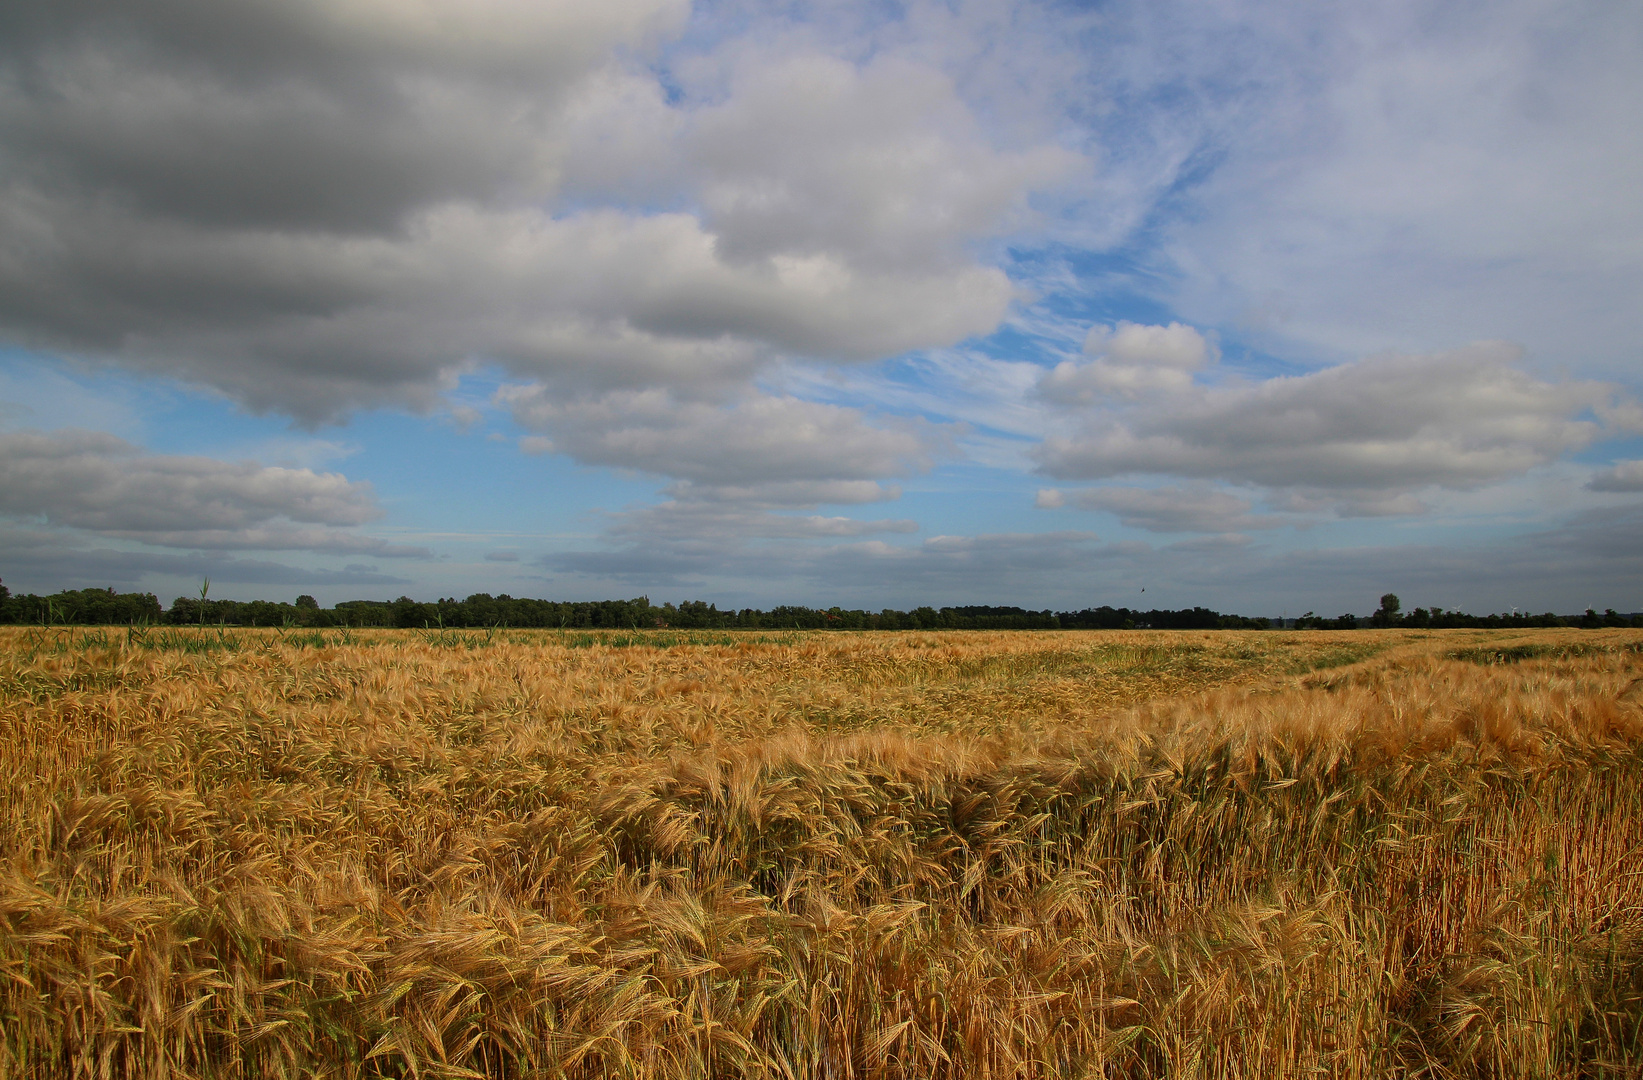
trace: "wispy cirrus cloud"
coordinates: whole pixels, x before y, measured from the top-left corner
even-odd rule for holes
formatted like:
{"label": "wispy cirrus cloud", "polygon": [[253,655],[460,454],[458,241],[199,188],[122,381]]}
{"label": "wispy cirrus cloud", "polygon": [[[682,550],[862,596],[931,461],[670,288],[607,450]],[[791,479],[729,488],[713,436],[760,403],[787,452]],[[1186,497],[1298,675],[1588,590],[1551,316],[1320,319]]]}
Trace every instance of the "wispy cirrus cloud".
{"label": "wispy cirrus cloud", "polygon": [[1185,97],[1139,115],[1157,120],[1159,110],[1199,111],[1165,130],[1196,134],[1200,171],[1177,192],[1152,264],[1169,268],[1157,291],[1184,319],[1238,329],[1300,363],[1488,338],[1518,341],[1546,364],[1571,363],[1607,377],[1626,376],[1635,366],[1627,342],[1643,337],[1643,316],[1630,300],[1643,284],[1643,212],[1633,195],[1643,174],[1643,80],[1637,64],[1643,17],[1633,6],[1591,2],[1562,6],[1511,0],[1491,5],[1412,2],[1369,8],[1326,10],[1303,4],[1240,6],[1191,15],[1167,5],[1133,16],[1154,50],[1168,50],[1174,62],[1139,69],[1183,88]]}

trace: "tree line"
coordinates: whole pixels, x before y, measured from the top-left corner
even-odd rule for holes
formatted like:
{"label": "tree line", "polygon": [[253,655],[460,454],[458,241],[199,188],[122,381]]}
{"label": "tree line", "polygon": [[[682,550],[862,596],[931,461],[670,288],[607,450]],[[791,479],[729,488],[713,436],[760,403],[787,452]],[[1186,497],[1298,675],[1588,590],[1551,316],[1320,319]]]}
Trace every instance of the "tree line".
{"label": "tree line", "polygon": [[[14,595],[0,582],[0,623],[46,625],[221,625],[330,628],[335,627],[465,628],[488,627],[587,629],[819,629],[860,630],[979,629],[1270,629],[1274,620],[1220,613],[1201,606],[1176,610],[1101,606],[1072,611],[984,605],[921,607],[908,611],[780,606],[769,609],[722,609],[704,601],[652,604],[648,598],[596,601],[552,601],[483,593],[422,603],[405,596],[393,601],[353,600],[324,608],[309,594],[290,602],[208,599],[205,587],[197,597],[178,597],[165,609],[153,593],[117,593],[113,588],[66,590],[46,596]],[[1309,612],[1292,622],[1299,629],[1357,629],[1363,627],[1586,627],[1643,625],[1610,609],[1573,617],[1519,613],[1475,616],[1434,607],[1403,613],[1397,596],[1388,593],[1375,613],[1365,619],[1349,614],[1328,620]]]}
{"label": "tree line", "polygon": [[1509,614],[1472,615],[1435,606],[1427,608],[1418,607],[1406,614],[1402,612],[1400,598],[1389,592],[1381,597],[1379,609],[1365,619],[1347,613],[1334,619],[1320,617],[1309,611],[1293,622],[1296,629],[1345,629],[1401,627],[1418,628],[1540,628],[1571,627],[1590,628],[1643,626],[1643,615],[1624,615],[1609,607],[1601,614],[1590,607],[1580,616],[1559,616],[1549,612],[1538,614],[1514,611]]}
{"label": "tree line", "polygon": [[48,596],[13,595],[0,583],[0,624],[145,624],[331,627],[497,627],[589,629],[1017,629],[1266,629],[1267,619],[1222,614],[1203,607],[1173,610],[1102,606],[1076,611],[1031,610],[1012,606],[923,606],[910,611],[778,606],[771,609],[723,609],[704,601],[652,604],[648,598],[597,601],[553,601],[483,593],[422,603],[404,596],[392,601],[354,600],[323,609],[311,595],[298,596],[294,602],[244,601],[183,596],[164,609],[153,593],[118,593],[111,588],[62,591]]}

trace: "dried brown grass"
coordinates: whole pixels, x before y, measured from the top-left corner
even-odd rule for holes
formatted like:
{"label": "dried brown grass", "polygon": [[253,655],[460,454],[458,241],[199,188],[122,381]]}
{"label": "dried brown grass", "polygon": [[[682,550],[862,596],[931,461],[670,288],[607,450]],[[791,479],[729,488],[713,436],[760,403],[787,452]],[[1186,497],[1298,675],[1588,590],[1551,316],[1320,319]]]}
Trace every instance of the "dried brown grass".
{"label": "dried brown grass", "polygon": [[122,635],[0,632],[0,1076],[1048,1077],[1053,1076],[1638,1076],[1643,1058],[1643,638],[1630,631],[1524,633],[644,635],[176,632]]}

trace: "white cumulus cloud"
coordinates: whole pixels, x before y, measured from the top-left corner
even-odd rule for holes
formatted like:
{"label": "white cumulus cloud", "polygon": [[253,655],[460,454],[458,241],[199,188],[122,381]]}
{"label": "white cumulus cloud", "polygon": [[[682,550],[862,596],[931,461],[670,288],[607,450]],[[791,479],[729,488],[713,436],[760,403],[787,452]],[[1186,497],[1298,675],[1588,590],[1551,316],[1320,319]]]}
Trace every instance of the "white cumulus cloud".
{"label": "white cumulus cloud", "polygon": [[1107,395],[1132,399],[1151,392],[1187,390],[1193,385],[1193,374],[1218,361],[1218,349],[1195,328],[1176,322],[1166,325],[1145,325],[1122,321],[1115,327],[1098,326],[1089,332],[1083,351],[1095,359],[1087,363],[1061,362],[1040,380],[1039,391],[1047,399],[1064,404],[1090,404]]}
{"label": "white cumulus cloud", "polygon": [[780,501],[784,496],[802,501],[864,501],[882,479],[927,468],[942,448],[942,433],[931,425],[872,426],[858,409],[756,393],[726,402],[683,400],[662,390],[620,391],[595,397],[561,397],[545,385],[506,387],[500,396],[520,425],[550,434],[555,449],[586,463],[631,469],[685,481],[699,489],[699,497],[722,500],[739,491],[752,501]]}
{"label": "white cumulus cloud", "polygon": [[1445,353],[1378,357],[1301,376],[1276,378],[1254,385],[1205,390],[1162,406],[1104,415],[1079,435],[1047,439],[1036,453],[1042,472],[1064,479],[1093,479],[1132,474],[1168,475],[1251,484],[1371,502],[1433,486],[1462,489],[1516,476],[1631,425],[1629,406],[1613,385],[1584,381],[1546,383],[1517,368],[1521,350],[1501,343],[1481,343]]}
{"label": "white cumulus cloud", "polygon": [[352,528],[382,517],[369,485],[335,474],[194,456],[156,455],[107,434],[74,430],[48,433],[24,432],[0,433],[0,514],[166,547],[212,550],[292,550],[425,557],[427,549],[389,543],[357,532]]}

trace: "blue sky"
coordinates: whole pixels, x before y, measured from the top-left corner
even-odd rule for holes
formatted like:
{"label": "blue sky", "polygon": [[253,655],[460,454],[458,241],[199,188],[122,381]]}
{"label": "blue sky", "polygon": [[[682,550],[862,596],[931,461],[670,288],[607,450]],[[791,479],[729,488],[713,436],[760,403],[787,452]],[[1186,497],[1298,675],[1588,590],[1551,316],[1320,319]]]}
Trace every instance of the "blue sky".
{"label": "blue sky", "polygon": [[1413,606],[1643,611],[1643,56],[1643,9],[1624,3],[1177,4],[528,2],[147,0],[138,4],[16,5],[0,18],[0,577],[15,591],[97,586],[241,597],[347,599],[492,594],[893,607],[955,603],[1204,605],[1251,614],[1368,612],[1386,590]]}

